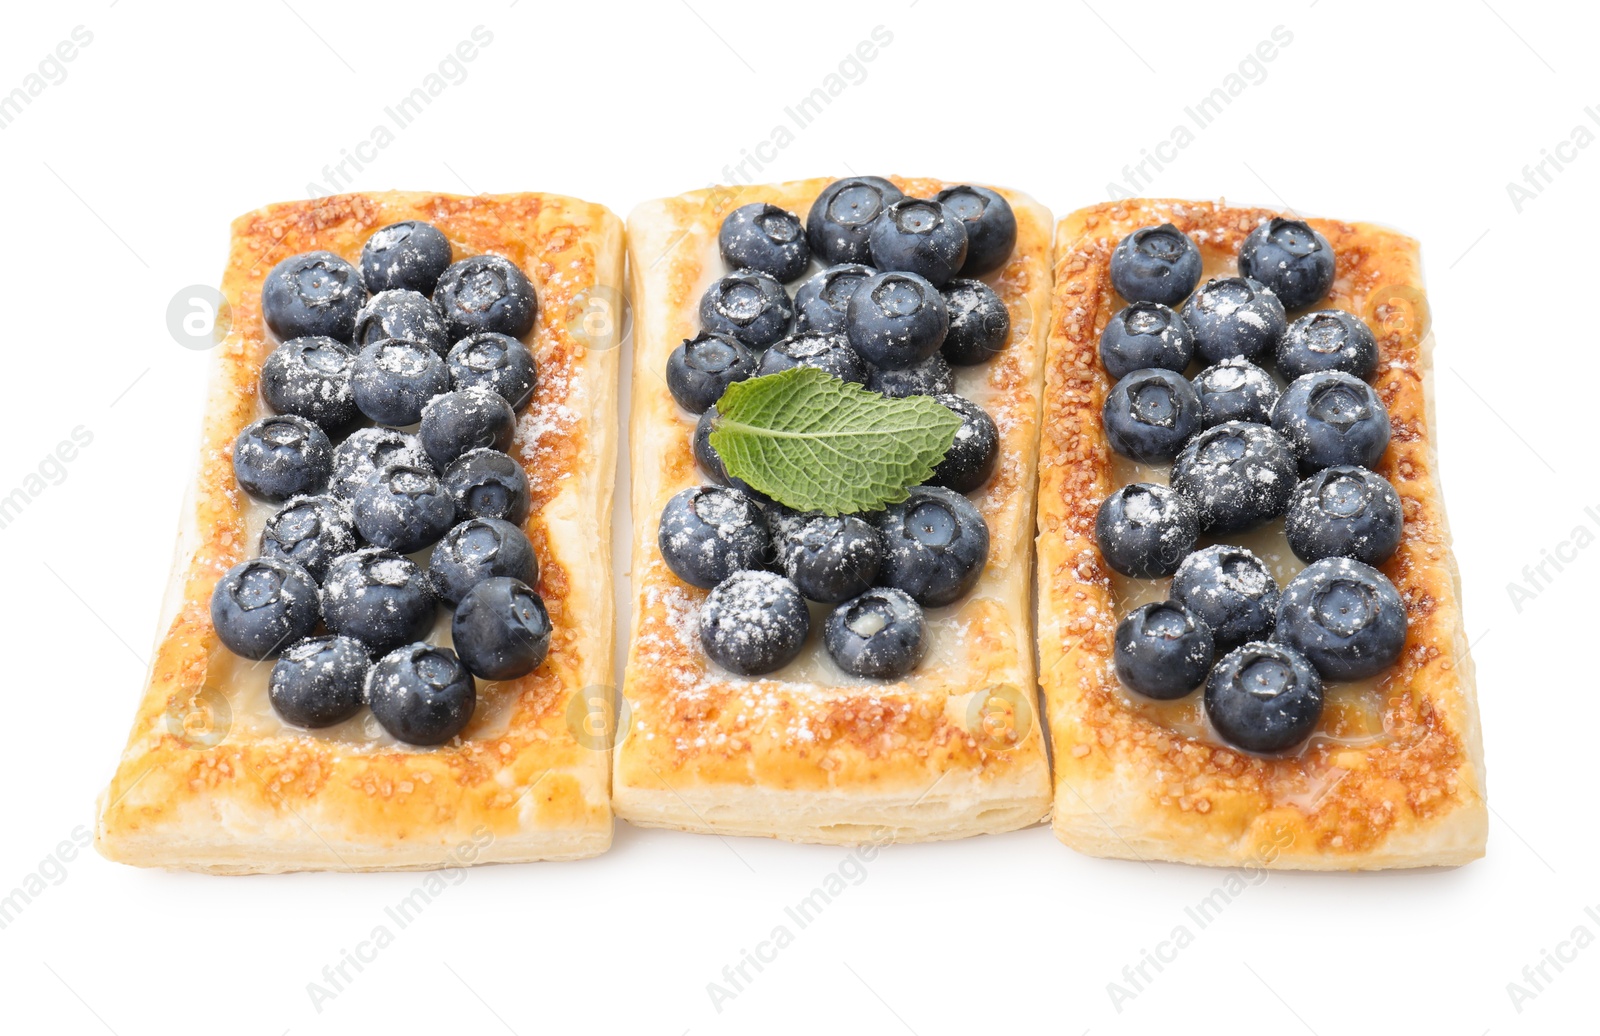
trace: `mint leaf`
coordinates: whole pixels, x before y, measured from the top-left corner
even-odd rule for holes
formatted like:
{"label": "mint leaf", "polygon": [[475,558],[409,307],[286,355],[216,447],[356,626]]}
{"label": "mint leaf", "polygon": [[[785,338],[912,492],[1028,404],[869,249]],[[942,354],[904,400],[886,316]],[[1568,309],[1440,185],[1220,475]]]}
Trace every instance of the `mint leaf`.
{"label": "mint leaf", "polygon": [[834,514],[876,510],[907,499],[907,488],[924,482],[943,458],[961,424],[961,418],[929,396],[889,398],[811,367],[797,367],[730,385],[717,404],[718,415],[709,438],[728,472],[788,507]]}

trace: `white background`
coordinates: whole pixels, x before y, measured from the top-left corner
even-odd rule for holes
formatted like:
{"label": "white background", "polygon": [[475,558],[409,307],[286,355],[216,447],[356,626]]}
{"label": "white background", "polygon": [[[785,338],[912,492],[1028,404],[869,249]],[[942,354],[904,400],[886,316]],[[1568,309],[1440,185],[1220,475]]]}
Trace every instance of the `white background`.
{"label": "white background", "polygon": [[[3,384],[0,495],[11,492],[80,424],[94,440],[0,537],[9,625],[0,772],[0,897],[44,868],[48,887],[0,932],[0,1029],[13,1032],[432,1032],[857,1033],[1250,1031],[1492,1033],[1595,1031],[1600,948],[1588,946],[1518,1011],[1506,987],[1581,926],[1600,938],[1594,772],[1597,548],[1561,544],[1600,532],[1595,442],[1599,147],[1578,148],[1518,210],[1506,187],[1583,125],[1600,134],[1593,9],[1575,5],[1369,3],[1004,5],[862,0],[838,7],[682,0],[608,11],[595,4],[512,3],[176,5],[97,2],[15,5],[0,36],[0,94],[16,86],[80,24],[94,39],[0,135]],[[626,212],[637,201],[720,182],[878,25],[893,39],[833,103],[757,174],[761,180],[888,171],[1010,184],[1061,213],[1096,201],[1281,24],[1293,42],[1141,192],[1274,205],[1398,226],[1423,241],[1437,340],[1438,436],[1480,686],[1493,815],[1487,858],[1456,870],[1345,876],[1271,874],[1201,932],[1184,913],[1227,876],[1215,870],[1087,859],[1060,846],[1045,827],[951,844],[892,847],[719,1014],[706,990],[848,855],[843,849],[618,828],[611,853],[585,863],[479,868],[441,897],[319,1014],[306,986],[368,936],[419,876],[319,874],[233,879],[133,870],[84,851],[63,862],[55,846],[87,830],[134,713],[199,424],[206,357],[168,335],[165,307],[186,286],[217,282],[232,217],[266,202],[302,197],[478,24],[494,36],[459,81],[353,179],[357,190],[566,191]],[[1115,1009],[1106,986],[1184,923],[1196,938],[1143,992]],[[1570,560],[1536,589],[1522,571],[1559,547]]]}

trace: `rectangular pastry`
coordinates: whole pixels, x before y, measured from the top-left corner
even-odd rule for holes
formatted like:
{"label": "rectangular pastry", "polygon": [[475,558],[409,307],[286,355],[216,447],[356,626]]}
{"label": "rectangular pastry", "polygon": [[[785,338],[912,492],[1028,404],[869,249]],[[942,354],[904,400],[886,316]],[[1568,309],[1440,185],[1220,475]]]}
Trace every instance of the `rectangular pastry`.
{"label": "rectangular pastry", "polygon": [[[270,205],[234,221],[196,483],[187,502],[155,655],[126,749],[101,803],[95,844],[116,862],[227,873],[326,869],[371,870],[583,857],[603,852],[611,842],[608,755],[582,733],[594,690],[610,683],[614,621],[608,536],[614,472],[622,225],[605,207],[551,194],[462,196],[384,191]],[[287,642],[246,643],[269,626],[230,628],[224,645],[214,622],[213,588],[256,553],[276,499],[323,490],[314,482],[234,451],[242,431],[277,411],[270,421],[331,441],[302,417],[332,428],[333,442],[361,413],[390,426],[410,426],[423,411],[388,394],[386,377],[442,379],[420,398],[475,380],[454,426],[440,413],[434,436],[375,429],[366,469],[341,470],[341,447],[332,450],[332,479],[361,476],[342,519],[335,487],[296,514],[322,517],[318,537],[352,521],[372,547],[340,557],[372,561],[376,589],[426,601],[426,610],[408,611],[401,639],[419,641],[412,671],[454,697],[448,715],[424,715],[411,683],[388,684],[381,722],[365,654],[305,654],[302,670],[360,656],[354,684],[332,675],[333,698],[279,699],[275,662]],[[421,533],[364,493],[373,472],[408,471],[383,484],[387,493],[416,485],[430,507],[447,491],[459,506],[423,514],[423,523],[495,515],[521,525],[538,566],[519,548],[536,596],[509,575],[502,580],[527,627],[516,646],[473,632],[479,652],[466,675],[451,651],[452,616],[429,596],[439,585],[420,546],[439,539],[439,527]],[[273,548],[296,564],[255,566],[228,607],[250,609],[283,599],[295,637],[308,632],[284,586],[325,580],[309,597],[335,633],[389,620],[331,600],[338,560],[312,559],[319,543],[275,526]],[[318,368],[361,374],[360,343],[384,340],[383,374],[362,395],[317,376]],[[476,451],[517,470],[433,478],[486,427],[496,449]],[[289,272],[294,299],[275,311],[262,292],[279,262],[311,252],[333,253]],[[341,308],[353,282],[358,306],[367,296],[363,280],[420,291],[377,294],[354,326]],[[281,338],[308,342],[293,371],[262,372]],[[531,673],[473,684],[471,674],[519,669],[506,650],[529,664],[546,643],[548,653]],[[474,331],[508,332],[527,348],[493,334],[466,360],[449,344]],[[363,258],[364,244],[382,227],[384,252]],[[533,372],[494,358],[530,354]],[[338,341],[300,338],[338,324]],[[491,538],[463,546],[467,560]],[[449,280],[454,307],[439,302]]]}
{"label": "rectangular pastry", "polygon": [[[1482,855],[1486,831],[1482,746],[1457,573],[1438,479],[1427,306],[1417,242],[1384,227],[1333,220],[1280,220],[1278,212],[1201,202],[1132,200],[1099,204],[1064,217],[1057,229],[1040,464],[1037,567],[1039,657],[1055,765],[1054,830],[1065,844],[1092,855],[1213,865],[1336,870],[1460,864]],[[1284,390],[1256,367],[1233,360],[1196,379],[1199,421],[1184,446],[1159,440],[1184,423],[1187,391],[1158,366],[1182,373],[1190,357],[1168,332],[1174,311],[1202,273],[1206,278],[1259,277],[1291,308],[1252,310],[1262,284],[1237,281],[1203,288],[1180,310],[1200,365],[1227,355],[1275,354]],[[1227,596],[1263,610],[1211,611],[1217,635],[1195,633],[1196,617]],[[1133,232],[1160,226],[1168,241],[1141,248]],[[1114,280],[1142,301],[1128,314]],[[1109,493],[1135,483],[1154,483],[1106,504]],[[1108,363],[1132,385],[1114,394]],[[1292,452],[1286,469],[1270,459],[1286,443]],[[1169,493],[1165,466],[1179,448]],[[1257,484],[1226,486],[1241,471]],[[1380,423],[1383,438],[1357,441]],[[1168,650],[1158,668],[1138,668]]]}
{"label": "rectangular pastry", "polygon": [[[852,228],[818,225],[819,211],[852,208],[857,231],[867,226],[860,214],[900,197],[928,199],[952,185],[929,179],[857,177],[843,187],[824,179],[700,191],[641,204],[629,217],[635,356],[631,426],[634,608],[614,771],[613,805],[619,816],[639,825],[841,844],[870,840],[930,840],[1009,830],[1040,821],[1048,811],[1047,759],[1035,705],[1028,580],[1044,323],[1050,285],[1048,212],[1021,193],[1000,191],[1015,217],[1015,247],[983,262],[1000,264],[982,276],[1010,317],[1009,341],[987,363],[957,355],[953,391],[988,410],[999,436],[998,466],[967,498],[987,522],[990,551],[973,588],[951,604],[929,597],[924,655],[915,669],[882,678],[849,674],[819,642],[832,607],[811,603],[809,639],[791,661],[762,676],[746,676],[709,660],[698,629],[713,579],[692,586],[664,561],[658,524],[668,502],[692,487],[721,480],[698,466],[692,443],[699,414],[679,405],[665,375],[673,350],[702,331],[701,296],[733,268],[723,260],[751,239],[718,239],[725,218],[751,204],[758,219],[782,221],[764,230],[773,241],[794,240],[806,216],[815,252],[818,235],[839,234],[832,247],[844,247]],[[748,331],[763,373],[794,364],[804,348],[837,349],[845,381],[865,379],[855,352],[826,341],[842,324],[845,303],[808,281],[793,303],[805,314],[816,304],[835,307],[827,319],[841,321],[817,339],[786,339],[788,317],[757,333],[758,321],[729,331]],[[869,383],[884,390],[894,377],[916,378],[929,369],[884,362]],[[987,241],[969,228],[970,250],[954,264],[972,263]],[[888,394],[950,392],[950,386],[917,383]],[[793,282],[805,272],[802,252],[780,279]],[[941,366],[933,382],[951,376],[936,353],[923,362]],[[784,508],[768,505],[766,523],[783,520]],[[833,361],[821,352],[801,366],[827,366]],[[976,212],[979,188],[963,188]],[[927,209],[907,216],[941,222]],[[811,601],[841,599],[807,591]],[[942,283],[952,267],[928,276]],[[760,283],[776,297],[777,280]]]}

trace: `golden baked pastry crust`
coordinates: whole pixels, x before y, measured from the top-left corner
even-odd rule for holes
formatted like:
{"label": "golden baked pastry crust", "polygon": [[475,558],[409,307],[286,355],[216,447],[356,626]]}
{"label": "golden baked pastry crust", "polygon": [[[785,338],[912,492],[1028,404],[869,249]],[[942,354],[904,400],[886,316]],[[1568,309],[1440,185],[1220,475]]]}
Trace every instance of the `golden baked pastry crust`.
{"label": "golden baked pastry crust", "polygon": [[1373,382],[1392,415],[1393,438],[1377,469],[1394,484],[1404,502],[1405,532],[1398,554],[1382,567],[1405,599],[1410,627],[1401,662],[1378,680],[1382,733],[1355,737],[1332,700],[1320,731],[1296,757],[1266,760],[1180,734],[1126,700],[1109,662],[1117,616],[1110,577],[1092,532],[1098,505],[1111,489],[1112,456],[1099,417],[1109,382],[1097,356],[1098,333],[1122,302],[1109,283],[1109,258],[1119,239],[1136,228],[1169,221],[1195,239],[1210,267],[1235,255],[1245,235],[1277,211],[1178,201],[1134,200],[1097,205],[1066,216],[1057,227],[1040,466],[1038,561],[1038,632],[1041,673],[1055,760],[1054,829],[1069,846],[1099,856],[1298,869],[1358,869],[1457,864],[1482,856],[1486,831],[1482,752],[1472,666],[1462,622],[1459,581],[1437,477],[1430,348],[1417,244],[1380,226],[1312,219],[1337,252],[1337,275],[1327,304],[1362,315],[1377,335],[1381,359]]}
{"label": "golden baked pastry crust", "polygon": [[[617,357],[615,330],[582,321],[619,298],[623,259],[621,222],[602,206],[554,195],[526,194],[472,197],[387,191],[271,205],[236,219],[222,289],[232,311],[232,332],[216,348],[197,480],[185,514],[160,642],[126,750],[102,802],[95,843],[104,856],[122,862],[230,873],[317,869],[433,868],[450,863],[576,858],[603,852],[611,838],[607,753],[581,745],[568,725],[568,705],[581,690],[609,684],[614,620],[608,535],[615,456]],[[231,445],[239,430],[265,412],[256,385],[261,363],[274,346],[260,319],[260,285],[274,264],[291,254],[324,248],[356,263],[366,238],[381,225],[423,218],[446,232],[458,258],[489,251],[505,255],[528,273],[538,292],[538,323],[529,340],[539,380],[513,446],[530,478],[534,507],[526,527],[541,562],[540,587],[555,627],[548,661],[525,679],[481,688],[479,710],[459,741],[435,750],[358,744],[281,727],[266,736],[244,714],[227,718],[233,657],[217,641],[208,615],[211,590],[220,574],[254,552],[248,501],[232,479]]]}
{"label": "golden baked pastry crust", "polygon": [[[696,634],[695,613],[706,592],[684,584],[667,569],[657,547],[658,515],[672,494],[703,481],[689,449],[694,418],[678,409],[664,382],[664,367],[671,350],[699,330],[697,303],[707,285],[725,274],[715,241],[722,218],[736,206],[766,200],[804,217],[829,178],[772,185],[710,189],[642,204],[628,218],[635,320],[631,439],[634,609],[624,694],[630,714],[616,751],[613,804],[619,816],[638,824],[829,843],[934,839],[1013,829],[1039,821],[1048,811],[1047,761],[1037,711],[1028,611],[1035,450],[1045,315],[1049,296],[1049,213],[1023,195],[1003,191],[1017,213],[1020,234],[1012,258],[990,281],[1008,305],[1013,325],[1011,345],[989,364],[961,372],[958,392],[979,395],[1002,431],[1002,468],[975,499],[991,528],[992,551],[979,587],[932,624],[930,656],[906,681],[851,681],[825,661],[799,679],[793,666],[767,678],[750,679],[710,673]],[[947,185],[935,180],[890,178],[909,195],[928,197]],[[823,653],[815,628],[807,652]]]}

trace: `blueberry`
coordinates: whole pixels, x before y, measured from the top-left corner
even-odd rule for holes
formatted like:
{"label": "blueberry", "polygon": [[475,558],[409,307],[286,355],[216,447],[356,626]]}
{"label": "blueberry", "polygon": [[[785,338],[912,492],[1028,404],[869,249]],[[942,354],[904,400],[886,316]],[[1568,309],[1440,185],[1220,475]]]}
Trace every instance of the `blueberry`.
{"label": "blueberry", "polygon": [[1200,399],[1202,422],[1206,429],[1230,421],[1239,421],[1263,424],[1270,423],[1272,410],[1279,396],[1278,385],[1267,371],[1241,358],[1231,358],[1206,368],[1197,374],[1192,382]]}
{"label": "blueberry", "polygon": [[314,251],[289,257],[275,265],[265,278],[262,290],[262,312],[265,323],[280,341],[309,336],[326,336],[345,342],[351,341],[357,316],[367,297],[367,289],[358,270],[351,264],[327,251]]}
{"label": "blueberry", "polygon": [[365,346],[354,360],[351,383],[355,401],[361,412],[376,423],[393,426],[417,424],[427,401],[450,388],[450,376],[443,360],[427,346],[398,339],[388,339]]}
{"label": "blueberry", "polygon": [[735,488],[750,498],[759,505],[765,505],[770,502],[770,498],[756,490],[744,481],[728,474],[722,461],[709,439],[717,416],[717,411],[714,405],[705,411],[697,422],[691,441],[692,451],[698,465],[713,482]]}
{"label": "blueberry", "polygon": [[902,199],[904,194],[886,179],[874,176],[857,176],[836,181],[824,188],[811,207],[806,220],[807,236],[811,252],[824,262],[831,264],[864,264],[870,261],[869,233],[878,217],[890,205]]}
{"label": "blueberry", "polygon": [[434,591],[440,599],[455,606],[473,586],[491,577],[508,577],[533,586],[538,582],[539,568],[536,556],[526,534],[517,525],[495,518],[472,518],[455,525],[435,546],[429,558],[429,574]]}
{"label": "blueberry", "polygon": [[537,380],[535,363],[529,350],[518,340],[503,334],[485,332],[468,336],[454,345],[446,359],[451,387],[457,390],[484,388],[497,393],[516,411],[522,410],[531,399]]}
{"label": "blueberry", "polygon": [[1095,528],[1096,540],[1107,565],[1121,574],[1141,579],[1171,576],[1194,549],[1198,536],[1198,516],[1193,504],[1167,486],[1151,483],[1135,483],[1114,491],[1098,508]]}
{"label": "blueberry", "polygon": [[404,221],[383,227],[367,240],[361,256],[361,268],[367,287],[374,292],[403,289],[430,295],[452,259],[452,249],[445,235],[431,224],[421,221]]}
{"label": "blueberry", "polygon": [[856,596],[873,586],[882,564],[883,544],[878,531],[861,517],[850,515],[830,516],[815,512],[778,517],[771,526],[777,556],[785,572],[805,598],[822,603],[835,604]]}
{"label": "blueberry", "polygon": [[942,354],[952,365],[969,366],[987,362],[1006,347],[1010,330],[1010,315],[1004,303],[992,288],[980,281],[958,278],[947,283],[941,290],[948,314],[948,327],[941,349]]}
{"label": "blueberry", "polygon": [[451,348],[449,334],[439,310],[428,297],[415,291],[395,289],[381,292],[373,296],[359,312],[354,334],[356,345],[364,346],[386,339],[399,339],[425,346],[443,358]]}
{"label": "blueberry", "polygon": [[1205,688],[1204,705],[1211,724],[1225,741],[1239,748],[1256,753],[1283,752],[1303,742],[1314,731],[1323,712],[1324,698],[1321,678],[1303,656],[1278,644],[1252,641],[1224,655],[1212,671]]}
{"label": "blueberry", "polygon": [[1132,372],[1118,381],[1106,398],[1102,412],[1104,427],[1109,443],[1116,452],[1137,461],[1150,463],[1170,461],[1201,428],[1199,401],[1194,389],[1182,375],[1169,370],[1149,368]]}
{"label": "blueberry", "polygon": [[435,469],[442,470],[463,454],[477,448],[490,448],[504,452],[511,447],[515,431],[515,416],[507,401],[492,391],[480,386],[436,395],[424,406],[417,434]]}
{"label": "blueberry", "polygon": [[860,355],[852,348],[844,333],[808,331],[794,334],[773,345],[763,353],[755,372],[759,377],[794,367],[810,367],[822,370],[845,381],[860,384],[866,382],[867,370]]}
{"label": "blueberry", "polygon": [[303,417],[328,430],[338,430],[359,416],[350,384],[355,352],[350,346],[326,336],[312,336],[292,339],[278,346],[262,365],[260,381],[262,396],[275,412]]}
{"label": "blueberry", "polygon": [[277,503],[293,496],[317,493],[327,484],[332,468],[332,444],[321,428],[304,418],[291,415],[279,415],[261,419],[246,427],[234,441],[233,466],[238,483],[250,494]]}
{"label": "blueberry", "polygon": [[1280,594],[1279,589],[1269,569],[1255,554],[1245,548],[1228,545],[1213,545],[1189,554],[1179,566],[1171,586],[1171,598],[1186,607],[1208,628],[1219,650],[1225,650],[1251,639],[1263,639],[1272,631]]}
{"label": "blueberry", "polygon": [[1099,354],[1103,365],[1112,379],[1120,379],[1135,370],[1153,368],[1166,369],[1181,373],[1188,368],[1194,353],[1193,335],[1181,316],[1166,305],[1153,302],[1135,302],[1116,313],[1108,322],[1099,339]]}
{"label": "blueberry", "polygon": [[397,648],[384,656],[368,671],[364,692],[373,715],[385,731],[403,743],[419,746],[441,745],[457,735],[471,719],[476,706],[476,688],[472,677],[453,650],[424,643],[414,643]]}
{"label": "blueberry", "polygon": [[1111,256],[1110,273],[1112,286],[1128,302],[1151,302],[1173,307],[1184,300],[1194,289],[1202,273],[1202,259],[1198,248],[1190,238],[1170,223],[1136,230],[1121,240]]}
{"label": "blueberry", "polygon": [[1331,557],[1347,557],[1371,565],[1380,564],[1392,556],[1401,541],[1403,514],[1400,497],[1388,480],[1366,468],[1342,465],[1323,469],[1301,482],[1292,498],[1284,527],[1290,548],[1302,561],[1312,562]]}
{"label": "blueberry", "polygon": [[1010,256],[1017,238],[1017,222],[1010,204],[996,191],[976,185],[960,185],[939,191],[934,199],[961,221],[966,231],[968,244],[966,259],[958,272],[965,277],[976,278],[999,269]]}
{"label": "blueberry", "polygon": [[413,560],[381,547],[367,547],[333,560],[322,583],[321,602],[324,621],[332,632],[356,638],[378,655],[427,635],[435,621],[435,602],[426,576]]}
{"label": "blueberry", "polygon": [[512,680],[532,672],[547,656],[552,633],[551,620],[541,597],[526,583],[510,577],[491,577],[473,586],[456,607],[452,621],[452,642],[463,663],[472,674],[486,680]]}
{"label": "blueberry", "polygon": [[794,305],[783,286],[769,275],[755,270],[737,271],[713,283],[701,298],[699,312],[702,327],[707,331],[730,335],[755,350],[764,349],[788,335],[794,316]]}
{"label": "blueberry", "polygon": [[1327,239],[1303,221],[1273,218],[1255,229],[1242,243],[1238,258],[1238,268],[1241,275],[1258,281],[1269,288],[1287,309],[1301,308],[1324,298],[1335,277],[1335,255]]}
{"label": "blueberry", "polygon": [[319,619],[318,589],[315,581],[305,569],[291,562],[275,558],[257,557],[231,568],[215,586],[210,603],[211,620],[219,639],[235,654],[254,660],[273,658],[293,643],[309,635],[315,628]]}
{"label": "blueberry", "polygon": [[456,520],[464,520],[469,517],[499,518],[520,526],[526,521],[531,509],[531,489],[526,472],[519,463],[504,452],[480,447],[465,453],[450,465],[443,474],[442,485],[454,502]]}
{"label": "blueberry", "polygon": [[933,396],[952,393],[954,386],[954,375],[948,362],[937,352],[919,363],[899,370],[873,368],[868,375],[865,385],[871,390],[892,398],[903,398],[916,395]]}
{"label": "blueberry", "polygon": [[1339,370],[1361,379],[1370,377],[1378,363],[1378,350],[1374,334],[1359,316],[1340,310],[1324,310],[1305,314],[1291,322],[1276,351],[1278,373],[1290,382],[1308,373],[1325,370]]}
{"label": "blueberry", "polygon": [[896,271],[916,274],[935,286],[943,285],[961,271],[967,256],[968,245],[965,225],[962,219],[939,202],[913,198],[902,198],[887,207],[869,231],[869,247],[872,267],[882,271]]}
{"label": "blueberry", "polygon": [[989,529],[979,510],[964,496],[943,487],[921,486],[912,488],[906,501],[888,507],[878,518],[878,526],[885,543],[884,561],[879,578],[880,583],[906,591],[920,604],[930,608],[950,604],[969,592],[981,577],[990,547]]}
{"label": "blueberry", "polygon": [[658,543],[664,562],[679,578],[692,585],[707,588],[715,586],[737,571],[766,567],[773,553],[769,531],[759,509],[748,497],[734,489],[717,486],[703,486],[684,489],[669,500],[663,510],[658,529]]}
{"label": "blueberry", "polygon": [[1390,580],[1372,566],[1346,558],[1327,558],[1312,563],[1288,583],[1277,606],[1277,627],[1273,638],[1304,654],[1324,679],[1332,681],[1358,680],[1377,675],[1400,658],[1409,625],[1404,602]]}
{"label": "blueberry", "polygon": [[829,267],[817,273],[802,284],[795,294],[796,330],[807,331],[841,332],[845,330],[848,302],[856,287],[878,272],[870,267],[858,264],[842,264]]}
{"label": "blueberry", "polygon": [[883,272],[861,283],[852,296],[847,310],[847,330],[849,342],[864,359],[880,368],[899,369],[921,362],[940,348],[948,328],[948,311],[943,297],[930,282],[913,273]]}
{"label": "blueberry", "polygon": [[945,487],[959,493],[971,493],[985,484],[995,470],[999,453],[999,432],[992,418],[980,405],[964,397],[948,393],[935,395],[935,400],[962,419],[962,425],[957,430],[950,446],[927,483]]}
{"label": "blueberry", "polygon": [[303,728],[320,728],[340,723],[356,715],[364,705],[364,681],[371,664],[367,651],[357,640],[342,636],[324,636],[305,639],[293,645],[275,662],[269,677],[268,696],[272,708],[286,723]]}
{"label": "blueberry", "polygon": [[333,495],[295,496],[267,520],[260,535],[259,550],[262,557],[282,559],[300,565],[315,579],[322,579],[332,559],[357,549],[357,533],[349,503]]}
{"label": "blueberry", "polygon": [[1270,354],[1286,332],[1287,320],[1282,303],[1259,282],[1243,277],[1211,279],[1188,299],[1180,312],[1194,335],[1198,356],[1211,364],[1235,357],[1250,359]]}
{"label": "blueberry", "polygon": [[823,640],[829,654],[840,668],[853,676],[882,679],[899,679],[915,668],[923,657],[926,647],[926,625],[922,609],[907,592],[889,586],[868,590],[834,608],[824,621]]}
{"label": "blueberry", "polygon": [[520,338],[533,329],[537,311],[537,300],[533,286],[521,269],[501,256],[486,253],[451,264],[440,277],[432,298],[442,314],[452,343],[478,333],[489,332]]}
{"label": "blueberry", "polygon": [[765,675],[784,666],[799,654],[809,634],[810,622],[807,607],[797,588],[786,578],[768,571],[746,570],[734,572],[710,591],[699,613],[699,630],[702,646],[710,660],[735,673],[747,676]]}
{"label": "blueberry", "polygon": [[393,428],[356,428],[333,451],[329,490],[338,497],[348,500],[378,471],[392,464],[424,466],[430,463],[421,441],[415,436]]}
{"label": "blueberry", "polygon": [[803,227],[798,216],[775,205],[758,202],[738,207],[723,220],[718,235],[719,251],[725,263],[734,270],[751,269],[763,272],[782,282],[791,282],[803,274],[809,264],[810,252]]}
{"label": "blueberry", "polygon": [[1297,480],[1293,452],[1283,438],[1267,426],[1242,422],[1225,422],[1196,435],[1174,461],[1170,485],[1197,507],[1201,530],[1215,535],[1251,530],[1285,513]]}
{"label": "blueberry", "polygon": [[404,554],[415,553],[436,542],[455,523],[455,505],[431,467],[392,465],[375,474],[357,493],[354,500],[355,522],[364,539],[373,544]]}
{"label": "blueberry", "polygon": [[724,334],[702,331],[693,338],[685,340],[669,356],[666,367],[666,379],[669,390],[680,406],[691,413],[699,414],[715,403],[730,384],[747,379],[755,373],[756,361],[750,350],[739,340]]}
{"label": "blueberry", "polygon": [[1385,451],[1392,431],[1387,409],[1372,386],[1351,375],[1338,371],[1322,371],[1301,376],[1284,390],[1273,410],[1272,425],[1292,447],[1302,471],[1307,473],[1336,465],[1375,466]]}
{"label": "blueberry", "polygon": [[1124,617],[1116,629],[1114,640],[1114,666],[1121,683],[1150,699],[1171,700],[1184,697],[1205,680],[1214,656],[1214,642],[1208,627],[1190,610],[1177,601],[1144,604]]}

